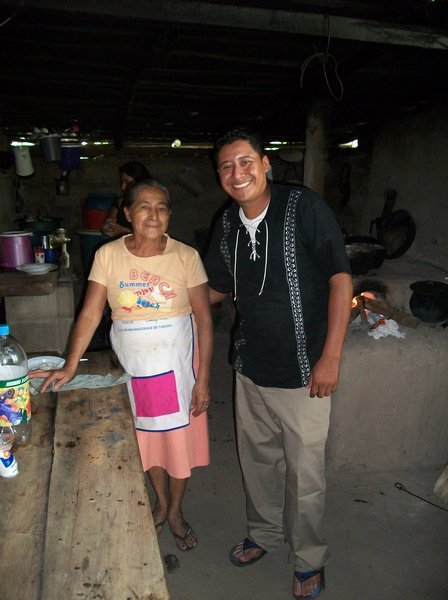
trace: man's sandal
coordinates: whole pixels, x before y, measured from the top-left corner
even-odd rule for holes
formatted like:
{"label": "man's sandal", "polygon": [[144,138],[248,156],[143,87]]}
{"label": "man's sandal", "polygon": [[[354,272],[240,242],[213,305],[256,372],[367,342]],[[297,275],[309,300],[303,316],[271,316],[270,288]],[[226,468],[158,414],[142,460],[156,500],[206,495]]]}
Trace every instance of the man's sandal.
{"label": "man's sandal", "polygon": [[[233,547],[230,552],[229,558],[233,565],[240,567],[244,567],[249,566],[255,563],[263,557],[268,552],[262,548],[252,540],[246,537],[245,539]],[[253,548],[261,550],[260,554],[245,562],[240,561],[238,557],[244,554],[247,550]]]}
{"label": "man's sandal", "polygon": [[325,590],[325,567],[320,568],[322,569],[307,572],[303,572],[295,571],[294,575],[298,580],[301,584],[315,576],[320,574],[320,582],[314,590],[310,594],[306,595],[298,595],[292,594],[296,600],[307,600],[317,598],[321,592]]}

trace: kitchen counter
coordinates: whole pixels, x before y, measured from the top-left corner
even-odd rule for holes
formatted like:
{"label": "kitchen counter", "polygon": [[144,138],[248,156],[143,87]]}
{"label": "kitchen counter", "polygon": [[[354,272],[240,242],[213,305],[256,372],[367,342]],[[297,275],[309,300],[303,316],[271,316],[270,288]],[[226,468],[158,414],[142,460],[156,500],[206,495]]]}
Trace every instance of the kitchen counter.
{"label": "kitchen counter", "polygon": [[0,297],[21,296],[39,296],[51,294],[55,291],[59,276],[59,270],[51,271],[45,274],[33,275],[18,271],[8,271],[4,270],[0,272]]}
{"label": "kitchen counter", "polygon": [[42,275],[31,275],[18,271],[0,272],[0,295],[5,296],[5,306],[6,320],[10,327],[11,333],[22,345],[27,353],[46,353],[55,352],[62,354],[66,348],[70,333],[74,320],[75,307],[72,274],[70,270],[58,269]]}
{"label": "kitchen counter", "polygon": [[[159,600],[169,600],[150,504],[140,460],[126,386],[122,385],[108,388],[82,389],[55,394],[49,393],[33,396],[33,432],[31,444],[16,453],[20,474],[12,479],[0,478],[0,503],[3,517],[0,521],[0,578],[2,582],[2,600],[55,600],[60,598],[109,600],[133,598]],[[89,361],[82,364],[80,372],[105,375],[114,371],[109,352],[89,354]]]}

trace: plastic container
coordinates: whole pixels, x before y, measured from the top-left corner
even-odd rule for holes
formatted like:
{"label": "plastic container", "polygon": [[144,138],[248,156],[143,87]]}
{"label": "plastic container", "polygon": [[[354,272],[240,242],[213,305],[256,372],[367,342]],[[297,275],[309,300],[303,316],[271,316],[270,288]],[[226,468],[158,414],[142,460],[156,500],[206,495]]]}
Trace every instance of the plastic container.
{"label": "plastic container", "polygon": [[83,225],[89,230],[99,230],[103,222],[107,217],[111,208],[117,200],[117,195],[114,193],[89,193],[83,202],[82,211],[82,215]]}
{"label": "plastic container", "polygon": [[59,262],[61,253],[59,248],[51,248],[49,247],[44,250],[44,262],[47,263],[58,264]]}
{"label": "plastic container", "polygon": [[1,323],[0,328],[0,446],[1,456],[0,475],[8,477],[12,476],[17,467],[11,457],[11,448],[24,445],[29,442],[31,435],[31,412],[30,391],[28,375],[28,361],[24,349],[14,337],[10,335],[9,326]]}
{"label": "plastic container", "polygon": [[38,221],[32,222],[28,224],[32,232],[32,244],[36,246],[45,244],[42,240],[43,236],[47,236],[47,240],[49,234],[53,233],[56,229],[60,227],[61,218],[48,215],[49,216],[42,216]]}
{"label": "plastic container", "polygon": [[1,246],[1,267],[8,269],[13,269],[19,265],[34,262],[34,254],[31,240],[32,232],[30,231],[10,231],[0,234]]}
{"label": "plastic container", "polygon": [[80,168],[81,154],[81,146],[73,144],[61,144],[61,154],[60,167],[62,171],[71,171],[76,170]]}
{"label": "plastic container", "polygon": [[110,211],[107,210],[85,209],[84,214],[84,225],[90,230],[99,230],[103,222],[107,217]]}
{"label": "plastic container", "polygon": [[35,263],[42,264],[40,263],[45,263],[45,252],[43,247],[35,247],[34,249]]}
{"label": "plastic container", "polygon": [[113,205],[116,202],[117,196],[115,193],[89,193],[84,203],[85,208],[88,209],[104,210],[108,211]]}
{"label": "plastic container", "polygon": [[21,177],[28,177],[34,173],[34,168],[32,164],[29,147],[20,145],[18,146],[14,146],[13,148],[15,160],[15,166],[17,175]]}
{"label": "plastic container", "polygon": [[45,162],[55,162],[61,160],[61,145],[60,136],[55,134],[40,137],[40,146]]}

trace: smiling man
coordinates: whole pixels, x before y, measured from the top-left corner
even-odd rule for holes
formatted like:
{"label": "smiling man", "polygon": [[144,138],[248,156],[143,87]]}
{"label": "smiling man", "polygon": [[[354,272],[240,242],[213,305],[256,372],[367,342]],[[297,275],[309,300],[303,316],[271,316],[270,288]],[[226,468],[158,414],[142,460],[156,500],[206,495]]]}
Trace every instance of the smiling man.
{"label": "smiling man", "polygon": [[215,148],[215,159],[222,187],[234,201],[217,223],[205,261],[209,281],[211,302],[218,302],[232,292],[238,312],[238,324],[233,340],[232,363],[236,373],[236,414],[238,447],[246,494],[247,536],[230,550],[230,560],[236,567],[250,566],[286,541],[290,548],[289,559],[294,568],[292,594],[297,599],[316,598],[325,586],[325,567],[329,554],[321,531],[325,491],[325,450],[330,414],[330,396],[337,386],[343,341],[349,317],[352,295],[352,279],[340,228],[327,204],[310,190],[300,186],[286,186],[268,183],[269,160],[258,136],[243,130],[232,130],[217,141]]}

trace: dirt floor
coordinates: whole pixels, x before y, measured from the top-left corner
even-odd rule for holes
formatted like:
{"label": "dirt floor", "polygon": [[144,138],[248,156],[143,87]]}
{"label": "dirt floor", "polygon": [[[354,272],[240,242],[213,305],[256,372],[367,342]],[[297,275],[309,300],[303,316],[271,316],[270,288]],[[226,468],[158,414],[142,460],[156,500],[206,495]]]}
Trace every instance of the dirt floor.
{"label": "dirt floor", "polygon": [[[331,600],[448,600],[448,505],[432,493],[433,487],[445,465],[431,468],[416,468],[411,470],[352,473],[342,470],[328,473],[327,506],[325,518],[325,534],[329,542],[332,556],[326,572],[327,588],[320,597]],[[287,547],[279,549],[248,568],[236,568],[228,560],[229,549],[245,536],[245,502],[235,443],[232,392],[232,371],[227,361],[228,335],[217,331],[212,382],[213,401],[209,411],[209,419],[212,461],[209,467],[195,470],[189,484],[184,503],[184,515],[199,536],[199,544],[193,551],[179,552],[168,529],[163,530],[159,539],[171,600],[279,600],[291,598],[292,568],[287,562]],[[433,502],[438,508],[396,487],[395,482],[401,482],[409,492]]]}

